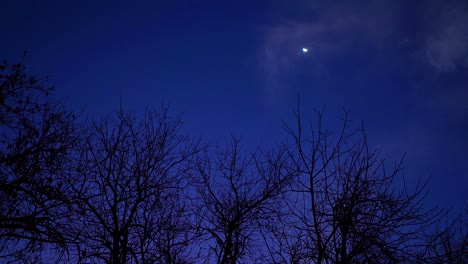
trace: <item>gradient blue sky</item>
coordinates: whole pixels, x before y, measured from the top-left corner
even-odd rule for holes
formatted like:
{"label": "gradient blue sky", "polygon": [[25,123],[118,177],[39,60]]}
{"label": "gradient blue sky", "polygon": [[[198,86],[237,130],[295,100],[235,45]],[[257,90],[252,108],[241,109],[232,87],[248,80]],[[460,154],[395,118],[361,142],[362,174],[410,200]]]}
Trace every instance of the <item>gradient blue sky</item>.
{"label": "gradient blue sky", "polygon": [[[381,147],[383,156],[393,161],[406,152],[406,176],[411,179],[432,177],[427,204],[459,208],[467,201],[468,176],[468,5],[466,1],[152,1],[39,1],[3,0],[0,7],[0,57],[16,62],[27,49],[26,64],[30,72],[49,76],[59,96],[68,98],[69,108],[96,116],[117,108],[121,99],[124,106],[140,112],[147,106],[159,106],[163,102],[171,105],[174,111],[184,113],[185,130],[213,142],[231,134],[240,136],[247,148],[260,144],[267,146],[285,138],[280,121],[292,122],[298,92],[303,113],[307,118],[314,108],[326,110],[326,120],[333,129],[343,108],[349,109],[356,126],[363,120],[373,146]],[[309,49],[307,54],[302,53],[303,46]]]}

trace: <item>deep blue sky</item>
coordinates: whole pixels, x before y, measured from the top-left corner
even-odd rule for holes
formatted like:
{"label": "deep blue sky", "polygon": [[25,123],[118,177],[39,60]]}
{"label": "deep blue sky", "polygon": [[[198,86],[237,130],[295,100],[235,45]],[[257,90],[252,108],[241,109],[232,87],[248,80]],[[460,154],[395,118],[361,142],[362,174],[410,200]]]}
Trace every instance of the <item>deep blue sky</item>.
{"label": "deep blue sky", "polygon": [[[267,146],[285,138],[280,121],[292,122],[298,92],[305,117],[315,108],[326,110],[326,120],[333,129],[343,108],[349,109],[357,126],[363,120],[372,145],[381,147],[383,156],[393,161],[406,152],[406,174],[409,179],[432,177],[427,204],[460,208],[467,199],[468,184],[468,5],[465,1],[179,1],[37,1],[3,0],[0,7],[0,57],[16,62],[27,49],[26,65],[31,72],[50,76],[59,96],[66,97],[71,108],[96,116],[117,108],[121,99],[124,106],[140,112],[147,106],[159,107],[162,102],[170,104],[175,112],[184,112],[185,130],[213,142],[233,134],[239,136],[249,148],[260,144]],[[302,53],[303,46],[309,49],[308,53]]]}

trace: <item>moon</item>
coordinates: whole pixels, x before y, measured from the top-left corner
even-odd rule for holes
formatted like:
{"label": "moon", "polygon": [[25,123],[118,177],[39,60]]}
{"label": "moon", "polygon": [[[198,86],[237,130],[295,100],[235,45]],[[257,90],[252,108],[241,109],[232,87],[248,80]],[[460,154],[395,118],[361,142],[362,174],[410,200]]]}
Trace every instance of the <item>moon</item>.
{"label": "moon", "polygon": [[306,48],[302,48],[303,53],[307,53],[308,51],[308,49]]}

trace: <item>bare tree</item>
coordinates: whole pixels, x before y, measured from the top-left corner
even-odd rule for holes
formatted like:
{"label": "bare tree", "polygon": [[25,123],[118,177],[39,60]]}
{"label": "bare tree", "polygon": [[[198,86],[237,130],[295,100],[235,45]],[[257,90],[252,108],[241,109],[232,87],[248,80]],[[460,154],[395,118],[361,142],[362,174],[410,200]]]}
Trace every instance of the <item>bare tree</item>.
{"label": "bare tree", "polygon": [[[223,264],[248,263],[394,263],[406,262],[427,263],[466,263],[468,259],[468,237],[466,215],[445,226],[430,229],[442,216],[441,211],[423,208],[426,182],[419,183],[410,192],[403,176],[403,160],[390,165],[380,158],[379,151],[370,148],[364,128],[352,129],[346,112],[341,130],[337,135],[322,127],[322,113],[317,113],[317,124],[305,129],[298,110],[296,128],[285,127],[293,142],[268,151],[244,152],[235,138],[227,145],[201,155],[202,146],[181,133],[181,116],[171,117],[165,107],[160,112],[146,111],[142,120],[121,109],[98,121],[83,124],[79,137],[75,117],[49,95],[54,90],[45,86],[46,79],[27,75],[22,64],[11,65],[4,61],[0,66],[0,261],[34,263],[61,259],[61,254],[67,253],[68,260],[83,263],[187,263],[202,262]],[[49,249],[55,250],[45,261],[43,251]]]}
{"label": "bare tree", "polygon": [[212,263],[226,264],[243,263],[261,263],[261,250],[265,249],[261,243],[261,229],[266,227],[266,223],[270,217],[276,217],[277,209],[282,202],[281,195],[284,190],[294,175],[294,171],[283,147],[275,151],[265,152],[259,151],[250,155],[241,152],[238,139],[234,139],[225,147],[217,147],[215,155],[207,155],[205,162],[200,168],[201,182],[198,189],[202,204],[200,210],[202,217],[202,228],[207,232],[207,239],[202,246],[209,254],[207,262]]}
{"label": "bare tree", "polygon": [[185,263],[185,259],[190,253],[191,240],[197,236],[196,229],[192,228],[191,216],[187,208],[188,199],[184,199],[184,190],[189,184],[187,177],[195,163],[197,154],[200,150],[197,143],[180,134],[181,123],[180,117],[170,118],[166,108],[159,112],[148,111],[140,122],[133,115],[120,110],[98,122],[91,122],[87,129],[80,159],[76,167],[76,172],[70,180],[74,187],[76,212],[75,219],[75,231],[78,241],[77,248],[78,258],[81,262],[106,263]]}
{"label": "bare tree", "polygon": [[447,218],[444,224],[439,223],[432,228],[431,229],[423,242],[422,250],[417,254],[416,263],[440,263],[459,264],[468,262],[468,208],[465,208],[464,212],[453,220]]}
{"label": "bare tree", "polygon": [[435,209],[425,210],[423,204],[425,184],[418,184],[411,193],[404,182],[402,161],[394,163],[390,168],[385,167],[385,162],[379,156],[379,151],[370,149],[364,129],[349,129],[348,113],[345,114],[341,131],[336,135],[322,127],[322,113],[317,113],[317,126],[311,125],[310,130],[305,129],[298,110],[297,117],[297,125],[295,129],[285,126],[293,141],[290,155],[302,174],[297,178],[288,197],[290,215],[283,218],[278,226],[285,226],[270,233],[270,248],[274,249],[271,262],[284,263],[391,263],[408,261],[414,253],[418,236],[441,215]]}
{"label": "bare tree", "polygon": [[67,163],[70,153],[76,142],[74,134],[74,123],[75,119],[72,114],[64,110],[63,105],[53,100],[50,94],[54,89],[46,86],[46,78],[26,75],[25,67],[20,63],[12,65],[4,61],[0,66],[0,253],[0,260],[4,258],[10,261],[18,260],[40,262],[38,253],[46,246],[58,246],[64,250],[67,241],[62,231],[67,227],[70,205],[66,187],[63,183],[63,174],[66,169],[63,165]]}

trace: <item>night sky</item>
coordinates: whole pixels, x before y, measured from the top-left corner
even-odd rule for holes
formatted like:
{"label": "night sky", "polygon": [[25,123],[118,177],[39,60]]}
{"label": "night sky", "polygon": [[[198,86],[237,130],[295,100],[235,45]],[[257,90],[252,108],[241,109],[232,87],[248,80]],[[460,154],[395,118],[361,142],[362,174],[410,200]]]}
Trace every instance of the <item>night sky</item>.
{"label": "night sky", "polygon": [[158,107],[168,103],[174,113],[183,113],[186,133],[212,143],[232,135],[239,136],[248,150],[261,145],[267,148],[287,137],[282,128],[282,120],[292,125],[299,95],[302,114],[310,120],[314,109],[325,110],[325,122],[331,129],[337,129],[343,109],[350,110],[354,125],[359,126],[363,120],[372,146],[382,148],[382,157],[395,161],[406,153],[406,177],[410,180],[431,178],[427,206],[439,205],[458,210],[467,202],[468,174],[468,3],[464,1],[143,1],[39,1],[3,0],[0,6],[0,57],[17,63],[26,49],[28,54],[24,62],[31,73],[49,76],[58,96],[66,99],[70,109],[94,118],[118,108],[120,104],[139,113],[147,107]]}

